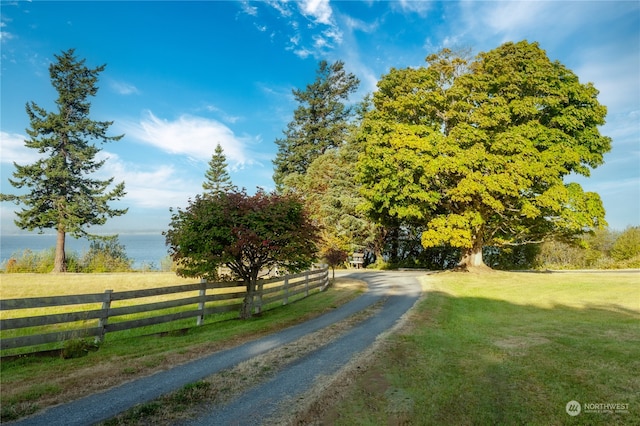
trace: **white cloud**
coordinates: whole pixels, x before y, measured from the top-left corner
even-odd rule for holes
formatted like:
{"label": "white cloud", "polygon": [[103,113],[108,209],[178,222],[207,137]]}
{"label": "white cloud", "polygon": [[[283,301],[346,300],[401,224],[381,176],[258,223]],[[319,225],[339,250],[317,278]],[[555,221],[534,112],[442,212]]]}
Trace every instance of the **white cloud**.
{"label": "white cloud", "polygon": [[[275,9],[283,18],[287,19],[289,27],[289,34],[284,34],[289,45],[285,48],[298,56],[304,59],[310,56],[323,57],[329,51],[342,43],[342,33],[334,18],[334,13],[328,0],[303,0],[294,2],[282,1],[272,1],[265,4]],[[307,25],[302,25],[298,22],[300,15],[307,20]],[[289,5],[297,5],[297,12]]]}
{"label": "white cloud", "polygon": [[377,21],[370,23],[364,21],[350,16],[345,15],[343,18],[344,24],[349,31],[359,30],[365,33],[372,33],[376,31],[379,27],[379,22]]}
{"label": "white cloud", "polygon": [[299,7],[302,13],[302,14],[318,23],[329,25],[333,25],[332,14],[332,10],[329,4],[329,0],[303,0],[299,2]]}
{"label": "white cloud", "polygon": [[403,12],[408,13],[416,13],[421,16],[425,16],[428,11],[432,8],[432,2],[423,0],[400,0],[396,2],[391,2],[391,5],[399,7]]}
{"label": "white cloud", "polygon": [[21,165],[29,164],[38,160],[41,156],[35,149],[27,148],[24,143],[27,138],[25,135],[14,133],[10,133],[2,131],[0,134],[0,161],[3,163],[13,164],[15,162]]}
{"label": "white cloud", "polygon": [[200,161],[208,161],[211,157],[217,144],[221,145],[231,168],[243,166],[254,162],[247,151],[247,145],[256,139],[248,137],[239,137],[228,127],[218,121],[184,114],[174,121],[159,118],[149,111],[139,123],[124,125],[127,136],[156,147],[168,153],[185,155]]}
{"label": "white cloud", "polygon": [[114,177],[114,183],[124,182],[127,195],[120,201],[126,205],[131,205],[144,208],[166,208],[185,205],[189,196],[201,192],[200,183],[181,177],[178,169],[172,165],[163,164],[155,165],[143,165],[122,161],[117,154],[101,151],[96,157],[107,160],[99,172],[100,178],[104,179]]}
{"label": "white cloud", "polygon": [[251,16],[256,16],[258,15],[258,11],[257,7],[250,5],[248,1],[242,1],[241,3],[241,7],[243,11],[247,14]]}
{"label": "white cloud", "polygon": [[139,94],[140,92],[137,87],[131,84],[124,82],[114,80],[110,82],[110,87],[117,93],[123,95]]}

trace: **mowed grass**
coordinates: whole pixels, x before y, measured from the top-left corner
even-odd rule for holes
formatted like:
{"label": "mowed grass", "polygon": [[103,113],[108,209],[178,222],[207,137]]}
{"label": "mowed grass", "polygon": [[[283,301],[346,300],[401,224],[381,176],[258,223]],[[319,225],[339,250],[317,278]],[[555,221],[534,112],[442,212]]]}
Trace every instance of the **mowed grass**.
{"label": "mowed grass", "polygon": [[[200,327],[191,328],[184,332],[114,339],[107,338],[99,350],[81,358],[69,359],[29,356],[1,361],[0,366],[0,399],[2,403],[1,422],[13,420],[35,412],[45,407],[72,400],[110,387],[208,354],[218,350],[256,338],[303,321],[333,309],[359,295],[366,287],[363,283],[345,279],[339,279],[329,290],[266,312],[249,320],[237,320],[238,313],[224,314],[222,319],[209,318],[210,322]],[[72,274],[61,275],[13,274],[1,276],[0,288],[2,299],[53,295],[94,293],[110,289],[118,291],[157,287],[188,283],[194,280],[183,280],[170,273]],[[22,289],[38,285],[40,289]]]}
{"label": "mowed grass", "polygon": [[[497,272],[484,274],[462,273],[443,273],[424,277],[427,293],[402,331],[391,336],[371,366],[362,374],[356,374],[355,383],[339,398],[339,402],[321,415],[326,423],[348,425],[410,424],[419,425],[471,425],[640,424],[640,273],[564,273],[546,274]],[[620,404],[618,412],[587,412],[588,408],[599,410],[590,404]],[[566,404],[573,400],[582,403],[582,412],[577,416],[568,416]]]}

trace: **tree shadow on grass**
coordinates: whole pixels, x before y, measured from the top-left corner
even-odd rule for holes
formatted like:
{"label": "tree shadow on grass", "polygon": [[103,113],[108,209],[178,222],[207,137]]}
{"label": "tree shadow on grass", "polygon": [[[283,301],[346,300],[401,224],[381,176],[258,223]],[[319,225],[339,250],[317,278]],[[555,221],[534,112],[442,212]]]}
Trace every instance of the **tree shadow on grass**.
{"label": "tree shadow on grass", "polygon": [[[371,369],[357,384],[353,395],[342,397],[356,400],[328,410],[344,420],[397,423],[407,421],[407,412],[400,416],[381,408],[386,406],[384,391],[397,388],[414,400],[408,424],[590,424],[640,424],[640,380],[637,374],[640,369],[640,313],[617,305],[593,304],[580,308],[558,305],[547,308],[479,297],[457,297],[441,292],[429,292],[413,313],[409,328],[391,337],[388,345]],[[365,379],[384,375],[389,388],[372,392]],[[581,403],[582,412],[575,417],[567,413],[567,405],[571,400]],[[354,408],[363,406],[379,407],[365,413]],[[598,404],[619,404],[612,409]]]}

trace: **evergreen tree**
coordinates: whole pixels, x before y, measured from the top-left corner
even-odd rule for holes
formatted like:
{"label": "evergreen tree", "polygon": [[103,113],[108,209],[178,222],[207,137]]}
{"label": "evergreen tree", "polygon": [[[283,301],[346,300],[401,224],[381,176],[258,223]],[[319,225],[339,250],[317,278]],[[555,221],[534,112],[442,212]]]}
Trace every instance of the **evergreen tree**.
{"label": "evergreen tree", "polygon": [[202,186],[205,191],[210,194],[218,194],[231,191],[235,189],[227,170],[228,165],[220,143],[216,145],[215,152],[209,162],[209,168],[205,174],[205,181]]}
{"label": "evergreen tree", "polygon": [[57,112],[48,112],[32,101],[25,106],[30,120],[30,128],[26,130],[29,137],[25,142],[26,147],[37,150],[43,156],[31,165],[15,165],[14,180],[8,180],[16,188],[29,188],[29,192],[23,195],[2,195],[2,201],[13,201],[26,207],[17,213],[16,226],[29,230],[57,229],[57,239],[53,272],[66,272],[65,239],[68,232],[74,237],[89,236],[84,227],[104,224],[109,217],[124,215],[128,209],[110,209],[107,203],[125,196],[124,181],[109,189],[114,179],[98,180],[88,176],[101,168],[105,160],[98,161],[94,159],[100,150],[93,141],[109,142],[120,140],[123,136],[107,136],[108,129],[113,122],[90,120],[89,115],[91,105],[88,98],[97,94],[98,74],[104,70],[105,65],[91,69],[84,66],[85,60],[78,60],[74,55],[74,48],[55,56],[58,61],[50,65],[49,70],[52,83],[58,94]]}
{"label": "evergreen tree", "polygon": [[306,86],[306,90],[293,89],[293,94],[296,100],[300,105],[294,112],[294,117],[284,132],[285,138],[276,140],[279,149],[274,164],[275,168],[274,181],[279,189],[283,189],[285,178],[293,173],[303,175],[313,160],[323,154],[329,149],[339,147],[345,140],[349,131],[349,120],[352,115],[352,110],[343,103],[358,87],[359,81],[353,74],[347,73],[344,69],[344,62],[338,61],[330,66],[326,61],[320,61],[315,82]]}

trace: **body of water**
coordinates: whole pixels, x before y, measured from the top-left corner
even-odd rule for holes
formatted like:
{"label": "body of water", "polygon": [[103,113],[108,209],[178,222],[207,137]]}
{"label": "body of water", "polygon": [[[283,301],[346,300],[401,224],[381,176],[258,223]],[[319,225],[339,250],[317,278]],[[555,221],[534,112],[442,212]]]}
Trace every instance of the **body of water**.
{"label": "body of water", "polygon": [[[133,260],[133,267],[138,269],[144,266],[150,266],[155,269],[159,269],[161,260],[169,255],[165,243],[165,238],[159,231],[158,233],[132,234],[118,234],[118,242],[125,247],[128,257]],[[37,252],[55,247],[56,241],[56,234],[21,234],[19,235],[1,235],[0,240],[0,262],[4,263],[13,256],[20,256],[26,250]],[[66,241],[66,253],[74,252],[80,256],[89,249],[90,243],[87,239],[77,239],[67,236]]]}

